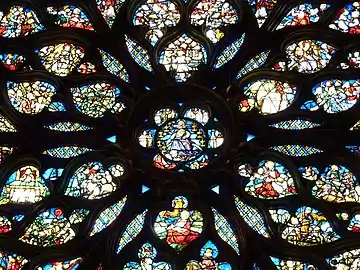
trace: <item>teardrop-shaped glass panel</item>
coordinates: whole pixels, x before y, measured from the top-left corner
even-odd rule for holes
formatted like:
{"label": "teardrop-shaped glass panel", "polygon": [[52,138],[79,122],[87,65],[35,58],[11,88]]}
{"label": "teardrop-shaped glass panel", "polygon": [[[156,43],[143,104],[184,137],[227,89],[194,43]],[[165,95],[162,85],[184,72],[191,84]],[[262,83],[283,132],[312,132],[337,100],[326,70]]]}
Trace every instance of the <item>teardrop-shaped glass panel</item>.
{"label": "teardrop-shaped glass panel", "polygon": [[266,62],[270,53],[270,50],[267,50],[257,55],[248,61],[245,65],[239,72],[236,77],[236,79],[239,79],[247,74],[252,71],[264,65]]}
{"label": "teardrop-shaped glass panel", "polygon": [[252,9],[254,13],[258,23],[259,27],[263,27],[262,26],[271,13],[275,6],[277,2],[277,0],[246,0]]}
{"label": "teardrop-shaped glass panel", "polygon": [[245,33],[244,33],[241,38],[235,41],[224,49],[222,53],[216,58],[216,62],[214,66],[214,70],[215,69],[219,68],[227,63],[233,59],[238,52],[242,46],[245,39]]}
{"label": "teardrop-shaped glass panel", "polygon": [[316,98],[316,103],[321,107],[323,107],[324,111],[331,114],[346,111],[350,109],[356,105],[358,101],[360,93],[360,79],[353,80],[328,79],[317,84],[313,87],[312,92]]}
{"label": "teardrop-shaped glass panel", "polygon": [[293,145],[280,145],[271,147],[271,149],[273,149],[283,154],[296,157],[302,157],[324,152],[322,151],[324,150],[306,145],[301,145],[295,144]]}
{"label": "teardrop-shaped glass panel", "polygon": [[110,27],[112,27],[115,21],[116,16],[122,6],[126,1],[127,0],[96,0],[96,4],[98,9],[106,22],[109,26]]}
{"label": "teardrop-shaped glass panel", "polygon": [[360,22],[359,18],[360,8],[360,2],[358,1],[354,1],[354,2],[347,4],[337,15],[335,19],[329,26],[332,29],[338,30],[345,33],[354,34],[360,34]]}
{"label": "teardrop-shaped glass panel", "polygon": [[60,43],[60,44],[45,46],[40,49],[35,51],[40,58],[42,63],[47,71],[58,76],[64,77],[69,75],[72,71],[80,62],[85,55],[85,49],[81,46],[69,43]]}
{"label": "teardrop-shaped glass panel", "polygon": [[81,8],[71,5],[64,5],[66,6],[58,7],[51,7],[53,6],[46,8],[47,12],[55,16],[56,20],[55,19],[55,24],[62,27],[78,28],[93,31],[94,29],[91,22],[85,13]]}
{"label": "teardrop-shaped glass panel", "polygon": [[336,52],[336,48],[325,43],[320,41],[314,40],[301,40],[293,43],[286,48],[286,53],[288,60],[288,70],[295,70],[301,73],[307,73],[311,74],[317,72],[321,70],[327,66],[331,59],[333,54]]}
{"label": "teardrop-shaped glass panel", "polygon": [[260,114],[266,115],[269,114],[274,114],[284,110],[291,106],[294,102],[297,91],[297,87],[288,83],[269,79],[261,79],[254,82],[250,83],[244,87],[244,94],[249,98],[240,102],[239,106],[239,110],[243,112],[247,112],[255,108],[259,110]]}
{"label": "teardrop-shaped glass panel", "polygon": [[127,71],[121,63],[115,58],[108,53],[102,50],[99,50],[99,52],[100,52],[103,64],[108,71],[112,74],[120,78],[124,81],[128,83],[130,83],[129,76]]}
{"label": "teardrop-shaped glass panel", "polygon": [[26,36],[46,29],[43,25],[42,25],[34,11],[26,7],[16,5],[11,7],[7,15],[2,18],[0,22],[0,29],[1,27],[0,35],[7,38],[13,38],[22,36]]}
{"label": "teardrop-shaped glass panel", "polygon": [[168,44],[161,52],[159,58],[159,63],[165,66],[166,70],[174,72],[174,80],[180,82],[184,82],[191,77],[192,73],[197,70],[199,65],[207,63],[207,53],[205,47],[201,44],[195,40],[185,34],[183,34],[174,41]]}
{"label": "teardrop-shaped glass panel", "polygon": [[15,108],[18,112],[26,114],[37,114],[43,111],[45,107],[50,105],[52,96],[56,94],[56,88],[52,85],[46,82],[40,81],[34,81],[32,82],[7,82],[7,90],[11,105]]}
{"label": "teardrop-shaped glass panel", "polygon": [[152,63],[151,65],[150,59],[150,55],[148,51],[131,38],[129,36],[125,35],[125,39],[127,48],[131,56],[138,65],[150,72],[153,72]]}

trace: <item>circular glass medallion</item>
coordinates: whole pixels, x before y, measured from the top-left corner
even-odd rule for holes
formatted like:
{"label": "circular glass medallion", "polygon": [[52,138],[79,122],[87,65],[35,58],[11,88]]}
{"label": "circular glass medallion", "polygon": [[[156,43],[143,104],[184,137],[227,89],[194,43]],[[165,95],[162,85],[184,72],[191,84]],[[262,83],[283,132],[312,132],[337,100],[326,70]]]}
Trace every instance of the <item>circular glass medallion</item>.
{"label": "circular glass medallion", "polygon": [[192,160],[199,156],[202,152],[206,146],[207,139],[206,134],[202,127],[198,122],[188,119],[180,118],[182,119],[172,120],[165,123],[158,132],[156,138],[156,144],[162,156],[169,160],[179,162],[184,162]]}

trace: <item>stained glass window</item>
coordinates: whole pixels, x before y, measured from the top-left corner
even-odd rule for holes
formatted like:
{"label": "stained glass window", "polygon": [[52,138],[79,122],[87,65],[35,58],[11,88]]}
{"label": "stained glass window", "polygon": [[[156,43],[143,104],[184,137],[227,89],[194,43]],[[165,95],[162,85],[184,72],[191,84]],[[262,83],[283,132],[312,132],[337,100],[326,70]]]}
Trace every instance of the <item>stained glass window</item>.
{"label": "stained glass window", "polygon": [[360,269],[360,183],[360,139],[360,74],[360,1],[208,0],[32,0],[20,1],[2,0],[0,4],[0,81],[2,92],[0,101],[0,269],[63,269],[190,270],[281,269]]}

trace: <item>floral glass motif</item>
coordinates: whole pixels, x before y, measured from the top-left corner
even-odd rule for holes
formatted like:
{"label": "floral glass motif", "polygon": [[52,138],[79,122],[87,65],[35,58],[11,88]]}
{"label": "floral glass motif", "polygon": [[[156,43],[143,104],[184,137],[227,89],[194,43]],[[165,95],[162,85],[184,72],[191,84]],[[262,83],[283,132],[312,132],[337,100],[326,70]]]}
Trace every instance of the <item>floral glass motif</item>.
{"label": "floral glass motif", "polygon": [[153,270],[171,270],[172,268],[170,264],[165,262],[159,261],[161,262],[156,262],[154,261],[157,255],[157,251],[151,244],[147,242],[147,243],[143,244],[139,250],[138,252],[138,256],[140,260],[140,263],[134,262],[132,262],[126,263],[123,269],[126,270],[138,270],[142,269]]}
{"label": "floral glass motif", "polygon": [[184,82],[191,77],[193,71],[196,71],[199,65],[207,63],[207,52],[204,46],[197,41],[185,34],[183,34],[174,41],[170,43],[164,48],[160,54],[159,59],[159,63],[165,66],[166,70],[174,73],[173,78],[174,76],[175,81]]}
{"label": "floral glass motif", "polygon": [[301,73],[313,73],[317,72],[326,67],[331,59],[332,55],[336,52],[336,48],[325,43],[320,41],[314,40],[304,40],[293,43],[286,48],[286,52],[288,60],[288,70],[295,70]]}
{"label": "floral glass motif", "polygon": [[133,20],[133,25],[146,25],[149,29],[145,35],[147,40],[154,46],[155,46],[159,39],[163,36],[166,31],[166,27],[172,27],[178,24],[180,20],[180,10],[174,2],[170,0],[156,0],[158,1],[151,0],[147,0],[144,4],[137,8],[134,13]]}
{"label": "floral glass motif", "polygon": [[0,195],[0,204],[14,203],[21,204],[26,204],[35,203],[41,201],[45,197],[50,195],[49,189],[46,185],[44,179],[41,178],[39,170],[36,167],[29,165],[20,168],[10,175],[3,188]]}
{"label": "floral glass motif", "polygon": [[73,270],[77,269],[83,260],[83,258],[75,258],[75,259],[63,261],[58,261],[52,262],[43,266],[37,268],[37,270],[56,270],[60,269]]}
{"label": "floral glass motif", "polygon": [[272,257],[271,258],[277,269],[281,270],[284,269],[298,269],[311,270],[315,270],[318,269],[314,266],[310,264],[299,261],[287,260],[283,260],[278,258]]}
{"label": "floral glass motif", "polygon": [[22,256],[18,255],[17,254],[8,252],[0,251],[0,267],[5,270],[18,270],[22,268],[22,267],[29,261]]}
{"label": "floral glass motif", "polygon": [[6,38],[14,38],[22,36],[26,36],[40,31],[45,30],[45,27],[43,26],[35,12],[28,8],[21,6],[15,5],[17,6],[12,6],[9,10],[8,14],[4,16],[2,12],[0,12],[0,35]]}
{"label": "floral glass motif", "polygon": [[255,14],[259,27],[263,27],[262,26],[265,22],[274,8],[277,2],[277,0],[247,0],[248,3],[252,9]]}
{"label": "floral glass motif", "polygon": [[267,228],[265,224],[265,221],[262,215],[256,208],[246,204],[238,197],[234,196],[235,200],[235,205],[240,215],[249,226],[255,231],[259,234],[267,238],[271,238]]}
{"label": "floral glass motif", "polygon": [[334,21],[328,26],[332,29],[339,30],[339,31],[351,34],[360,34],[360,22],[359,17],[360,7],[360,3],[359,1],[355,1],[351,3],[346,5],[337,15]]}
{"label": "floral glass motif", "polygon": [[116,16],[122,6],[126,1],[127,0],[96,0],[97,7],[106,22],[109,26],[110,27],[112,27],[115,21]]}
{"label": "floral glass motif", "polygon": [[166,242],[169,246],[173,248],[178,252],[179,252],[191,242],[200,236],[204,226],[203,215],[199,211],[195,210],[188,210],[188,201],[185,197],[181,196],[176,196],[172,201],[172,207],[175,209],[172,211],[165,210],[160,212],[156,218],[153,227],[156,234],[160,239]]}
{"label": "floral glass motif", "polygon": [[360,249],[352,249],[352,250],[341,253],[331,258],[327,259],[327,263],[334,269],[338,270],[349,269],[355,269],[359,268],[360,258]]}
{"label": "floral glass motif", "polygon": [[148,210],[145,210],[145,211],[139,214],[129,223],[120,237],[118,242],[117,253],[118,253],[130,242],[139,235],[142,230],[144,226],[146,214],[147,214]]}
{"label": "floral glass motif", "polygon": [[32,82],[7,82],[7,90],[11,105],[19,112],[25,114],[37,114],[43,111],[51,102],[52,96],[56,94],[56,88],[52,85],[46,82],[42,81],[34,81]]}
{"label": "floral glass motif", "polygon": [[360,202],[360,187],[354,174],[347,168],[341,165],[333,164],[326,167],[324,173],[321,174],[319,179],[316,181],[314,186],[312,190],[312,194],[317,198],[336,203],[347,202]]}
{"label": "floral glass motif", "polygon": [[244,88],[244,95],[249,99],[240,101],[239,106],[239,110],[242,112],[247,112],[255,108],[259,110],[259,113],[265,115],[270,114],[274,114],[284,110],[291,106],[295,99],[297,91],[297,86],[284,82],[265,79],[261,79],[248,84]]}
{"label": "floral glass motif", "polygon": [[294,245],[303,246],[310,246],[319,245],[325,243],[329,243],[340,239],[340,236],[336,234],[333,228],[325,216],[319,211],[307,206],[305,206],[298,209],[297,210],[295,215],[288,221],[284,224],[286,225],[282,232],[281,237],[288,242]]}
{"label": "floral glass motif", "polygon": [[68,43],[60,43],[60,44],[45,46],[40,49],[35,51],[40,58],[42,63],[47,71],[54,74],[58,76],[68,76],[85,55],[85,51],[83,47],[74,44]]}
{"label": "floral glass motif", "polygon": [[316,98],[316,101],[319,106],[323,107],[324,111],[331,114],[336,113],[342,112],[350,109],[356,105],[358,101],[360,93],[360,79],[356,80],[347,80],[333,79],[329,79],[319,83],[314,86],[312,91]]}
{"label": "floral glass motif", "polygon": [[121,213],[126,203],[128,197],[124,197],[123,199],[112,205],[100,213],[98,217],[93,224],[91,231],[89,235],[91,236],[96,234],[100,232],[111,225]]}
{"label": "floral glass motif", "polygon": [[291,9],[278,26],[277,30],[287,27],[292,26],[298,26],[307,25],[312,23],[316,23],[321,19],[325,12],[329,9],[330,5],[328,4],[319,4],[303,3],[305,4],[300,4]]}
{"label": "floral glass motif", "polygon": [[71,178],[65,191],[65,195],[76,197],[80,197],[92,200],[95,199],[99,199],[108,196],[118,188],[113,178],[112,171],[108,169],[104,168],[103,164],[99,162],[88,162],[81,166],[76,170]]}
{"label": "floral glass motif", "polygon": [[26,229],[24,235],[18,239],[28,244],[45,247],[50,246],[54,246],[63,244],[69,241],[74,238],[76,234],[74,229],[75,225],[84,221],[89,212],[88,210],[81,210],[83,209],[74,210],[68,218],[64,216],[63,210],[59,208],[52,208],[40,213],[30,225]]}
{"label": "floral glass motif", "polygon": [[219,251],[217,247],[213,242],[209,241],[201,248],[200,252],[201,260],[202,261],[197,261],[193,260],[189,261],[186,265],[186,269],[212,270],[213,269],[230,270],[232,269],[231,265],[227,262],[221,262],[219,263],[215,261],[215,260],[219,253]]}
{"label": "floral glass motif", "polygon": [[258,198],[265,199],[275,199],[284,197],[296,194],[296,190],[293,177],[288,170],[281,164],[277,162],[269,160],[262,160],[259,164],[256,170],[253,171],[248,182],[245,187],[245,191],[251,195]]}
{"label": "floral glass motif", "polygon": [[211,118],[210,113],[207,109],[192,107],[185,110],[182,117],[175,109],[166,107],[156,110],[153,116],[153,120],[159,128],[143,130],[138,134],[138,142],[143,147],[155,150],[159,154],[155,154],[153,161],[154,167],[165,170],[174,170],[172,169],[182,170],[189,168],[193,170],[203,168],[209,164],[210,153],[206,150],[219,148],[224,143],[224,135],[220,130],[212,129],[207,129],[207,125]]}
{"label": "floral glass motif", "polygon": [[85,13],[81,8],[74,6],[70,5],[66,5],[59,8],[55,7],[49,7],[45,10],[49,13],[57,17],[55,22],[58,26],[65,27],[71,27],[94,31],[94,29],[91,22]]}
{"label": "floral glass motif", "polygon": [[206,1],[198,1],[198,4],[194,8],[190,16],[191,22],[193,25],[206,27],[204,31],[207,37],[212,43],[216,43],[223,38],[225,34],[221,29],[222,26],[230,25],[234,24],[238,21],[238,17],[237,12],[233,6],[229,2],[225,0],[204,0]]}

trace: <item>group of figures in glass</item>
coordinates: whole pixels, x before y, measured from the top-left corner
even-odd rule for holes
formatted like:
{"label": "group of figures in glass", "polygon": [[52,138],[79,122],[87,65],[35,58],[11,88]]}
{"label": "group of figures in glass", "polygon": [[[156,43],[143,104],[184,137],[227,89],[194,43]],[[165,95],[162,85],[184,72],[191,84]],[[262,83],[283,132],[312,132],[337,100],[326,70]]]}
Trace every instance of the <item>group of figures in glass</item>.
{"label": "group of figures in glass", "polygon": [[[276,0],[97,0],[71,3],[61,1],[29,0],[21,2],[6,1],[0,4],[0,66],[3,93],[0,111],[0,269],[12,270],[23,269],[105,269],[113,267],[128,270],[167,270],[180,268],[188,270],[275,269],[360,269],[360,214],[356,205],[360,202],[360,188],[356,164],[360,154],[360,145],[355,137],[360,129],[358,102],[360,95],[360,1],[316,1],[289,3]],[[65,249],[84,243],[94,243],[83,247],[71,254]],[[183,87],[184,96],[168,92],[179,85]],[[129,128],[132,118],[136,117],[136,128]],[[268,39],[259,42],[260,35]],[[150,107],[137,108],[143,103]]]}

